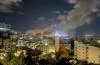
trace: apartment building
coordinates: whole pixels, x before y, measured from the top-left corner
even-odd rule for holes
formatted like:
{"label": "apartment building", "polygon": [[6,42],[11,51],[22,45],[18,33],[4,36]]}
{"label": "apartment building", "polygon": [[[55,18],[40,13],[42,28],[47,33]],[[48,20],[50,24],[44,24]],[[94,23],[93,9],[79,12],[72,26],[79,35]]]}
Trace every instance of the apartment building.
{"label": "apartment building", "polygon": [[100,64],[100,48],[99,47],[91,46],[87,46],[87,62],[89,63]]}
{"label": "apartment building", "polygon": [[74,41],[74,58],[80,60],[86,61],[87,59],[87,55],[86,50],[87,52],[87,44],[83,44],[83,42]]}
{"label": "apartment building", "polygon": [[23,46],[25,44],[24,40],[18,40],[17,43],[16,47],[17,46],[18,47],[19,46]]}
{"label": "apartment building", "polygon": [[35,49],[35,42],[29,41],[28,40],[25,44],[25,46],[26,46],[32,49]]}
{"label": "apartment building", "polygon": [[55,45],[40,45],[35,48],[42,51],[43,55],[48,53],[55,52]]}
{"label": "apartment building", "polygon": [[74,58],[78,60],[80,60],[87,61],[88,65],[89,63],[100,64],[100,47],[97,47],[90,44],[83,44],[83,42],[75,41],[74,42]]}
{"label": "apartment building", "polygon": [[10,52],[15,50],[16,48],[16,41],[10,40],[11,39],[6,39],[4,40],[3,41],[3,47],[5,50],[5,52]]}
{"label": "apartment building", "polygon": [[9,39],[10,38],[12,40],[16,40],[18,37],[18,35],[10,35]]}

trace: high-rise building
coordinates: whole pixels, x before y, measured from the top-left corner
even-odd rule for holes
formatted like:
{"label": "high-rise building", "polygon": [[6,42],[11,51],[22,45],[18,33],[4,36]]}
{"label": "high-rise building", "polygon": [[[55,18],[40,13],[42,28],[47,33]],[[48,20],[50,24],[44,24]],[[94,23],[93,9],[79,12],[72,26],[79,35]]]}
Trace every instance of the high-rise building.
{"label": "high-rise building", "polygon": [[55,39],[55,52],[58,52],[59,48],[59,35],[57,31],[56,30]]}

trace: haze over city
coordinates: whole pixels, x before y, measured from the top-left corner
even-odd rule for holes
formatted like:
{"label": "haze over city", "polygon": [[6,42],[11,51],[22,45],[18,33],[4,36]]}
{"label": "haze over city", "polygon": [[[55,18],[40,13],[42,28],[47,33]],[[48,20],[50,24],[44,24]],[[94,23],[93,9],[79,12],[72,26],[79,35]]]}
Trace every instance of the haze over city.
{"label": "haze over city", "polygon": [[100,3],[99,0],[27,0],[0,0],[0,22],[4,22],[12,25],[12,29],[13,29],[19,32],[23,32],[27,34],[37,35],[35,34],[40,33],[41,33],[45,35],[48,34],[54,34],[57,29],[59,33],[61,35],[84,35],[88,34],[93,35],[99,35],[100,31],[99,30],[100,25],[99,27],[100,21],[99,23],[100,11],[99,12],[100,6],[99,8]]}

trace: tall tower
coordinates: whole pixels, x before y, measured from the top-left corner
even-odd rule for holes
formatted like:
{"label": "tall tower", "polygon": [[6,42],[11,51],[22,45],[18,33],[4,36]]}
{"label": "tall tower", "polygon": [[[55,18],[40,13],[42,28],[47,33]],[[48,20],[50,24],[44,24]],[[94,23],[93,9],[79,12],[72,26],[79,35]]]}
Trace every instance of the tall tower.
{"label": "tall tower", "polygon": [[59,35],[56,29],[55,40],[55,52],[58,52],[59,48]]}

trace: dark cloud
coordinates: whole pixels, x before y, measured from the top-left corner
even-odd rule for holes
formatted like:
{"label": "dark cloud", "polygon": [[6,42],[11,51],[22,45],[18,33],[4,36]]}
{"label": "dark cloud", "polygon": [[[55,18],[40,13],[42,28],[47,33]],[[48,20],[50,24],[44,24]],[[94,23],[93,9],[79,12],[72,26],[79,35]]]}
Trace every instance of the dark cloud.
{"label": "dark cloud", "polygon": [[26,13],[20,12],[16,12],[19,14],[24,14]]}
{"label": "dark cloud", "polygon": [[9,13],[13,12],[12,4],[14,4],[16,6],[20,6],[19,3],[20,2],[22,2],[22,0],[0,0],[0,11],[4,13]]}

